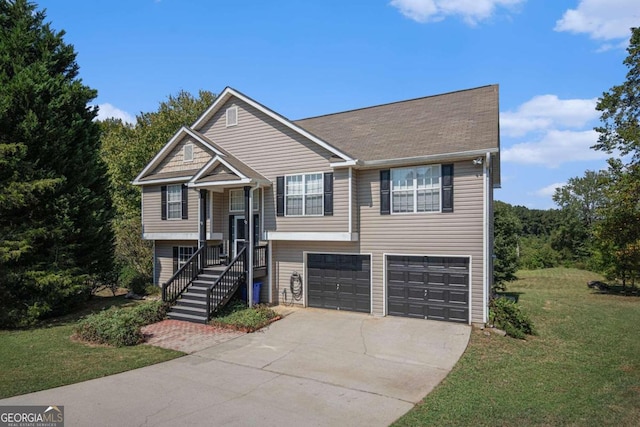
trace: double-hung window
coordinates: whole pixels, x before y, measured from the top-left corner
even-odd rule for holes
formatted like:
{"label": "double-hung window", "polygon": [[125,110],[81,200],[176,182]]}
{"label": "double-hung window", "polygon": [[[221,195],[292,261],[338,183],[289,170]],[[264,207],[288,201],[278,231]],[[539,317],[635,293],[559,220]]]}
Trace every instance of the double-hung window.
{"label": "double-hung window", "polygon": [[426,166],[392,169],[391,174],[391,189],[392,213],[440,212],[441,189],[440,178],[441,173],[439,164],[431,166]]}
{"label": "double-hung window", "polygon": [[287,216],[319,216],[323,215],[323,173],[313,173],[311,174],[290,175],[285,177],[285,210]]}
{"label": "double-hung window", "polygon": [[177,264],[177,268],[180,269],[191,257],[196,252],[197,248],[195,247],[191,247],[179,246],[177,256],[178,254]]}
{"label": "double-hung window", "polygon": [[167,219],[182,219],[182,185],[167,185]]}
{"label": "double-hung window", "polygon": [[[245,206],[244,190],[242,189],[229,190],[229,212],[244,212]],[[252,206],[253,211],[259,211],[259,196],[258,191],[254,192]]]}

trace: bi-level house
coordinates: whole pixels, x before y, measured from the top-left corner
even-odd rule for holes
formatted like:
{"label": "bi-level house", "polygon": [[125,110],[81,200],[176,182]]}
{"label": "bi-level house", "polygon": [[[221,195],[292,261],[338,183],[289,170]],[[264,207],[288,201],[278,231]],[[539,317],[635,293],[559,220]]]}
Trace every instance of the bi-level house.
{"label": "bi-level house", "polygon": [[489,292],[492,279],[492,212],[493,190],[500,185],[498,85],[493,85],[292,121],[240,92],[227,87],[193,125],[180,128],[133,182],[142,187],[143,238],[154,241],[154,281],[162,287],[165,300],[175,302],[172,317],[204,322],[240,287],[246,286],[250,301],[356,311],[379,316],[405,316],[467,323],[487,321]]}

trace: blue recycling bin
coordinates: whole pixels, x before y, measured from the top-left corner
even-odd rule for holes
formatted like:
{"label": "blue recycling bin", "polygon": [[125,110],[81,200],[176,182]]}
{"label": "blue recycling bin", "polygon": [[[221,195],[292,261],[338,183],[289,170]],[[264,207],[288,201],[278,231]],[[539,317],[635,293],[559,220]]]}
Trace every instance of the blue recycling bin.
{"label": "blue recycling bin", "polygon": [[[255,304],[259,304],[260,298],[260,294],[262,282],[258,281],[257,281],[253,283],[253,289],[252,302],[255,306]],[[245,302],[248,301],[247,292],[247,287],[245,286],[241,286],[241,294],[242,298]]]}

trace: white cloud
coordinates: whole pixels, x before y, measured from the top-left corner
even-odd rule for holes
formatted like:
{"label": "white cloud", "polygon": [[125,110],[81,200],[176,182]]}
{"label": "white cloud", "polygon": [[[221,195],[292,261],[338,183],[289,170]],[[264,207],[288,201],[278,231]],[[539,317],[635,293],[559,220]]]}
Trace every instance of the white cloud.
{"label": "white cloud", "polygon": [[565,181],[560,183],[554,183],[539,189],[534,192],[533,194],[540,197],[549,197],[551,196],[555,193],[556,189],[564,186],[566,185]]}
{"label": "white cloud", "polygon": [[[604,41],[620,39],[628,39],[630,35],[630,28],[638,25],[640,18],[640,1],[636,0],[580,0],[577,8],[566,10],[562,18],[556,22],[555,31],[588,34],[592,39]],[[609,48],[615,45],[608,44]]]}
{"label": "white cloud", "polygon": [[500,121],[501,131],[504,135],[517,137],[536,131],[543,131],[559,127],[575,129],[583,128],[589,122],[598,117],[598,113],[595,109],[598,99],[571,99],[561,100],[555,95],[542,95],[535,97],[519,106],[517,110],[500,113]]}
{"label": "white cloud", "polygon": [[462,17],[465,22],[470,25],[475,25],[480,21],[490,18],[498,7],[511,8],[524,2],[526,0],[392,0],[390,4],[400,10],[402,14],[411,19],[420,23],[441,21],[449,16],[457,16]]}
{"label": "white cloud", "polygon": [[502,150],[501,158],[506,162],[535,165],[540,165],[552,168],[558,167],[564,163],[578,161],[585,161],[606,159],[609,155],[603,152],[590,149],[597,141],[597,133],[593,130],[574,131],[570,130],[549,130],[539,139],[535,141],[518,143]]}
{"label": "white cloud", "polygon": [[97,117],[98,120],[105,120],[109,118],[121,119],[124,123],[134,124],[136,120],[132,115],[127,112],[116,107],[108,103],[100,104],[98,106],[99,109]]}

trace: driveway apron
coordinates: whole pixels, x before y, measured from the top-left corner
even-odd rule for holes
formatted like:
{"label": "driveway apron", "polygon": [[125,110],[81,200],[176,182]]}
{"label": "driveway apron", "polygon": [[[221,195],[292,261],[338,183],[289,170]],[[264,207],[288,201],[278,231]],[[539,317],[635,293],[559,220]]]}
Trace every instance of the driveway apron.
{"label": "driveway apron", "polygon": [[449,372],[466,348],[470,333],[470,326],[451,323],[394,317],[382,318],[353,313],[310,309],[294,309],[283,319],[256,333],[241,336],[175,360],[99,379],[1,400],[0,404],[65,405],[65,426],[171,426],[178,425],[211,426],[278,426],[294,424],[308,426],[387,426],[408,411],[437,385]]}

